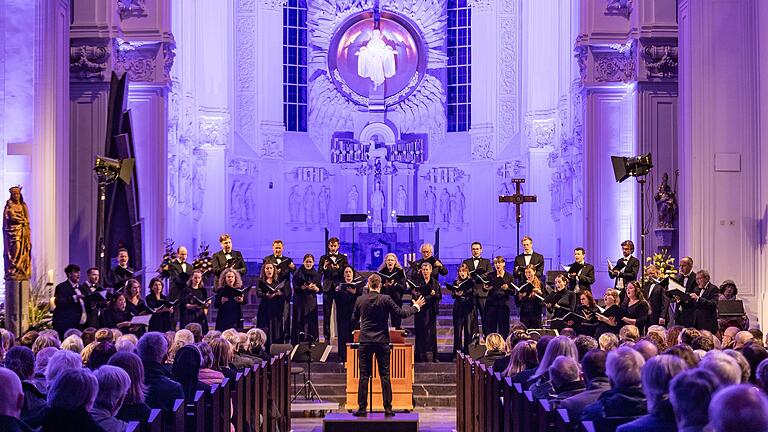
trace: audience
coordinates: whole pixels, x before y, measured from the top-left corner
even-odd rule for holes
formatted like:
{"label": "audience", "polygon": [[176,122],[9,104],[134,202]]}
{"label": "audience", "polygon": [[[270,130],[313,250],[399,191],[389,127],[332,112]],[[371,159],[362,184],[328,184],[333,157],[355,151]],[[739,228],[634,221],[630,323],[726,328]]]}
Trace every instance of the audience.
{"label": "audience", "polygon": [[645,361],[639,353],[630,347],[620,347],[615,350],[609,352],[606,361],[606,373],[611,383],[611,388],[600,395],[596,402],[586,407],[582,414],[581,420],[593,422],[597,431],[613,430],[615,426],[641,416],[647,414],[646,398],[641,386],[641,371]]}
{"label": "audience", "polygon": [[618,427],[617,432],[642,432],[650,430],[660,432],[676,432],[676,423],[672,407],[669,401],[669,384],[674,377],[688,367],[682,359],[669,355],[661,355],[649,359],[642,368],[642,386],[646,397],[648,414]]}
{"label": "audience", "polygon": [[549,374],[550,367],[554,361],[559,356],[566,356],[578,362],[578,352],[574,343],[571,339],[566,336],[557,336],[548,344],[545,352],[535,372],[529,380],[531,384],[529,388],[534,397],[541,399],[548,398],[554,396],[552,384],[551,385]]}
{"label": "audience", "polygon": [[498,333],[490,333],[485,339],[486,350],[484,355],[477,360],[489,368],[493,366],[496,361],[505,357],[506,356],[505,347],[505,341],[502,335]]}
{"label": "audience", "polygon": [[604,333],[600,335],[598,340],[600,349],[606,351],[610,351],[618,347],[619,343],[619,339],[615,334],[611,333]]}
{"label": "audience", "polygon": [[708,408],[712,396],[719,386],[719,381],[715,375],[705,369],[689,369],[677,375],[671,382],[669,388],[669,398],[673,408],[678,432],[703,432],[709,421]]}
{"label": "audience", "polygon": [[37,387],[34,380],[35,360],[32,350],[23,346],[14,346],[5,354],[5,367],[15,373],[20,380],[24,396],[24,402],[21,413],[21,417],[25,418],[45,407],[46,401],[46,395],[41,389]]}
{"label": "audience", "polygon": [[119,352],[109,359],[109,365],[121,368],[127,375],[130,381],[130,385],[126,393],[125,398],[121,407],[115,416],[118,419],[126,422],[133,421],[139,421],[147,418],[150,413],[150,408],[145,402],[144,370],[141,359],[136,354],[129,352]]}
{"label": "audience", "polygon": [[189,345],[181,348],[177,352],[172,371],[174,381],[180,384],[183,390],[185,400],[190,401],[194,400],[195,392],[198,390],[206,391],[210,387],[205,384],[201,383],[199,379],[199,373],[201,362],[201,355],[197,348],[193,345]]}
{"label": "audience", "polygon": [[753,342],[754,338],[753,334],[748,331],[739,331],[734,338],[733,349],[738,350],[742,350],[747,343]]}
{"label": "audience", "polygon": [[130,378],[126,372],[118,367],[107,365],[103,365],[94,372],[98,382],[98,390],[95,402],[90,412],[92,417],[97,424],[107,432],[121,432],[125,431],[127,424],[115,417],[119,411],[125,399],[131,384]]}
{"label": "audience", "polygon": [[200,352],[201,356],[201,363],[198,377],[201,382],[207,385],[212,385],[221,383],[225,377],[221,372],[211,369],[214,361],[213,353],[210,346],[205,343],[194,344]]}
{"label": "audience", "polygon": [[[89,414],[94,404],[98,390],[98,383],[96,378],[90,370],[86,368],[79,367],[60,371],[49,387],[47,398],[47,408],[42,418],[41,427],[41,432],[102,432],[103,430]],[[48,371],[56,359],[56,354],[48,365]],[[61,353],[75,354],[68,351],[61,351]]]}
{"label": "audience", "polygon": [[24,401],[24,393],[22,389],[22,384],[18,377],[13,371],[4,368],[0,368],[0,430],[6,432],[29,432],[33,431],[20,418]]}
{"label": "audience", "polygon": [[503,376],[511,377],[513,382],[527,382],[530,377],[535,371],[538,365],[537,342],[533,340],[526,340],[518,343],[512,350],[509,363],[507,367],[503,372]]}
{"label": "audience", "polygon": [[156,408],[166,410],[171,410],[176,399],[184,399],[184,392],[180,384],[172,380],[168,372],[163,366],[163,362],[167,354],[168,344],[164,334],[157,332],[148,332],[139,339],[137,346],[137,353],[144,367],[145,401],[150,408]]}
{"label": "audience", "polygon": [[550,380],[552,387],[552,401],[560,401],[585,391],[585,385],[581,378],[581,372],[577,360],[566,356],[558,356],[553,362],[549,369]]}
{"label": "audience", "polygon": [[598,341],[592,337],[587,335],[580,335],[573,339],[575,346],[576,344],[579,360],[583,359],[584,355],[591,350],[595,349],[599,347]]}
{"label": "audience", "polygon": [[265,346],[267,339],[266,333],[261,329],[257,328],[252,328],[247,333],[247,354],[253,358],[268,362],[271,358],[270,354],[265,350]]}
{"label": "audience", "polygon": [[599,349],[592,349],[586,353],[582,359],[581,364],[582,373],[586,384],[586,388],[583,392],[567,398],[560,403],[560,407],[567,410],[570,419],[579,420],[585,407],[597,401],[601,394],[610,389],[610,383],[606,373],[606,361],[607,353]]}
{"label": "audience", "polygon": [[725,386],[737,384],[741,383],[741,377],[742,373],[738,363],[735,359],[721,351],[709,351],[699,364],[699,368],[711,371],[718,379],[721,386]]}
{"label": "audience", "polygon": [[81,337],[75,334],[73,334],[66,337],[62,343],[60,348],[63,350],[69,350],[74,352],[78,354],[83,350],[84,346]]}
{"label": "audience", "polygon": [[753,386],[747,385],[735,385],[724,388],[716,393],[709,404],[709,427],[712,432],[765,432],[768,428],[768,401],[763,393]]}

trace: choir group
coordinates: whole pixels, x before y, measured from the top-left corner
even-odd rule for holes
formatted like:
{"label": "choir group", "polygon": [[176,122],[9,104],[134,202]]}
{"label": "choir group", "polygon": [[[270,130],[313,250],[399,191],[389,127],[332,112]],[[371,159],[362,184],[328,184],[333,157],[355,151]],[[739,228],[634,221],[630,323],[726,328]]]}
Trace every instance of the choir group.
{"label": "choir group", "polygon": [[[453,298],[453,350],[468,353],[470,344],[481,335],[497,333],[506,338],[510,328],[510,296],[517,308],[520,323],[529,329],[551,328],[560,331],[569,327],[576,333],[598,338],[603,333],[617,333],[626,324],[635,325],[642,334],[651,325],[694,327],[716,333],[718,329],[716,303],[726,295],[736,296],[735,285],[724,294],[711,282],[707,271],[692,272],[693,262],[688,256],[680,261],[680,273],[673,278],[659,278],[658,269],[650,264],[639,282],[640,262],[634,255],[634,244],[628,240],[622,243],[622,257],[614,263],[607,261],[609,276],[615,280],[614,288],[608,290],[599,306],[590,289],[595,281],[595,267],[585,261],[585,249],[574,248],[574,262],[558,271],[544,273],[545,258],[533,250],[533,240],[527,235],[522,239],[523,253],[515,257],[512,270],[508,272],[505,257],[497,256],[490,260],[482,257],[483,247],[478,241],[471,244],[471,257],[461,262],[452,281],[440,284],[439,278],[448,276],[448,269],[435,255],[431,243],[421,245],[421,259],[402,264],[394,253],[387,254],[377,272],[382,278],[382,293],[390,296],[401,307],[405,296],[424,297],[426,304],[415,317],[415,357],[418,362],[437,361],[437,317],[443,291]],[[221,250],[213,254],[210,270],[214,276],[213,293],[208,293],[204,283],[209,271],[187,262],[187,248],[179,247],[175,256],[149,284],[147,296],[142,299],[142,290],[130,267],[127,249],[119,249],[116,264],[102,285],[98,268],[87,269],[85,283],[80,284],[80,268],[72,263],[64,269],[68,279],[55,287],[53,325],[61,337],[69,328],[106,327],[139,334],[149,331],[169,331],[195,322],[208,332],[208,313],[211,306],[217,310],[215,322],[216,330],[243,329],[243,308],[252,289],[259,300],[255,325],[267,333],[269,343],[296,343],[320,338],[317,295],[322,295],[323,335],[325,341],[331,341],[331,321],[335,319],[340,361],[345,361],[346,347],[359,323],[351,322],[355,301],[365,291],[365,280],[339,251],[339,238],[329,238],[326,253],[316,261],[312,254],[305,254],[300,264],[283,255],[284,243],[278,239],[272,243],[273,254],[264,257],[257,283],[245,287],[243,280],[247,270],[242,254],[233,249],[231,236],[224,234],[219,238]],[[390,326],[401,329],[401,318],[393,313]]]}

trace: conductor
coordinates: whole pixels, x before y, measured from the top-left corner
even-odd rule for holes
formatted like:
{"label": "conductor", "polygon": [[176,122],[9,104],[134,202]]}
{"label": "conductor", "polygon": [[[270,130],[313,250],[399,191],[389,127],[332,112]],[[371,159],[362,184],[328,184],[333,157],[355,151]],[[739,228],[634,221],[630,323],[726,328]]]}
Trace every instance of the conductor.
{"label": "conductor", "polygon": [[368,384],[371,377],[373,356],[375,354],[378,361],[379,375],[381,379],[384,411],[386,417],[395,416],[392,407],[392,392],[390,380],[390,354],[388,320],[391,313],[406,318],[420,311],[425,302],[424,298],[420,297],[413,302],[413,306],[400,308],[387,294],[380,294],[382,280],[379,275],[373,274],[368,279],[369,292],[359,297],[355,303],[352,320],[354,326],[359,325],[360,331],[359,346],[360,370],[360,377],[358,389],[358,410],[352,414],[359,417],[366,416],[368,389]]}

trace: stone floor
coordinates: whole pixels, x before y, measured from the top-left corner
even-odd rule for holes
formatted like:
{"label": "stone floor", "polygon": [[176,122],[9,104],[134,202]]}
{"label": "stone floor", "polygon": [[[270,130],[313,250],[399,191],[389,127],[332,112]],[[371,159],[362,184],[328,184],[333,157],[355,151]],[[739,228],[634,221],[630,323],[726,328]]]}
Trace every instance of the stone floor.
{"label": "stone floor", "polygon": [[[415,410],[419,415],[419,431],[424,432],[452,432],[456,430],[456,413],[455,408],[444,408],[419,408]],[[323,419],[320,417],[293,417],[291,420],[291,430],[295,432],[323,432]]]}

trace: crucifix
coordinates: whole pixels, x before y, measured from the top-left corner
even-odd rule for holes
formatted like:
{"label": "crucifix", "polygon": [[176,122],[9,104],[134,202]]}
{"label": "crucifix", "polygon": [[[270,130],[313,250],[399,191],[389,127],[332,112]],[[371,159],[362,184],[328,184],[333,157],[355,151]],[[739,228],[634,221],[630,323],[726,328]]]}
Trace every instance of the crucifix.
{"label": "crucifix", "polygon": [[521,184],[525,182],[525,178],[514,178],[509,181],[515,184],[515,193],[512,195],[502,195],[498,197],[499,203],[512,203],[515,205],[517,246],[517,253],[519,256],[520,250],[520,226],[522,214],[521,211],[521,206],[525,203],[538,201],[536,195],[523,195]]}

